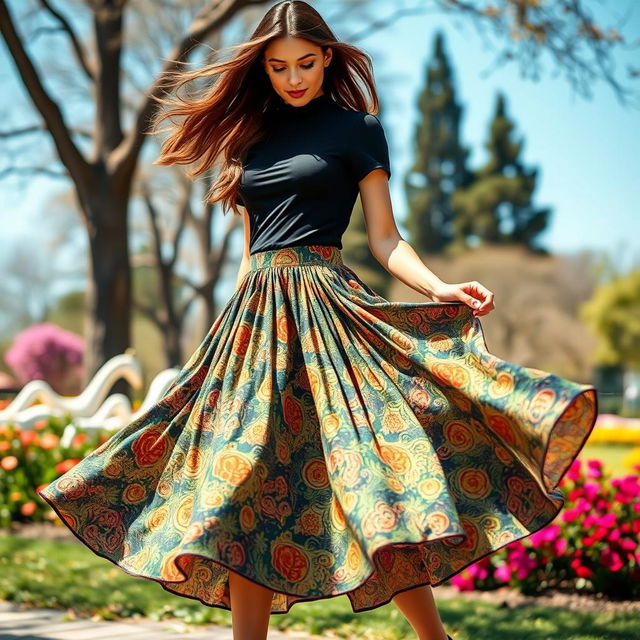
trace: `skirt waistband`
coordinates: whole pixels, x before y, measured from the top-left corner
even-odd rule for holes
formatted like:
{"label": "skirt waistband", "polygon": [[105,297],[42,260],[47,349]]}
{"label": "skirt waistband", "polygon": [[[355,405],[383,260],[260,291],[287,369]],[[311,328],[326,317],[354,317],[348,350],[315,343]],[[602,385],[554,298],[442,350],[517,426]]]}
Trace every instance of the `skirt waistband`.
{"label": "skirt waistband", "polygon": [[338,247],[330,245],[301,245],[262,251],[259,251],[250,255],[250,270],[253,270],[270,267],[277,267],[292,266],[313,263],[319,263],[327,265],[343,266],[342,251]]}

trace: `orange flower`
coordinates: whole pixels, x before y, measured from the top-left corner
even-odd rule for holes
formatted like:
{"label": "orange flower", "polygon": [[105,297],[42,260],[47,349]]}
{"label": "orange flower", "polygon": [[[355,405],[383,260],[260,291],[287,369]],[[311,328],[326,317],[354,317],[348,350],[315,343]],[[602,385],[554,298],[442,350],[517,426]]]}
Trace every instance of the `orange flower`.
{"label": "orange flower", "polygon": [[0,465],[5,471],[9,471],[15,469],[18,465],[18,459],[14,456],[4,456],[0,461]]}
{"label": "orange flower", "polygon": [[55,465],[55,470],[62,474],[66,473],[68,471],[80,461],[80,459],[67,459]]}
{"label": "orange flower", "polygon": [[0,441],[0,451],[5,451],[10,449],[11,448],[11,444],[10,442],[5,440],[6,441]]}
{"label": "orange flower", "polygon": [[33,501],[29,501],[21,506],[20,510],[22,515],[29,516],[30,516],[36,511],[37,507],[36,503]]}
{"label": "orange flower", "polygon": [[73,437],[72,442],[72,446],[77,447],[85,443],[87,439],[87,434],[85,433],[78,433]]}
{"label": "orange flower", "polygon": [[41,430],[47,427],[48,422],[46,421],[48,420],[41,419],[36,421],[35,421],[33,426],[35,430]]}
{"label": "orange flower", "polygon": [[40,439],[40,443],[41,448],[47,450],[52,449],[58,446],[59,442],[59,438],[56,434],[50,433],[44,433]]}
{"label": "orange flower", "polygon": [[29,446],[31,444],[38,444],[38,434],[32,430],[28,430],[30,431],[25,431],[20,434],[19,439],[22,446],[25,447]]}
{"label": "orange flower", "polygon": [[17,501],[21,499],[22,497],[22,493],[19,491],[13,491],[8,495],[10,495],[10,499],[13,501]]}

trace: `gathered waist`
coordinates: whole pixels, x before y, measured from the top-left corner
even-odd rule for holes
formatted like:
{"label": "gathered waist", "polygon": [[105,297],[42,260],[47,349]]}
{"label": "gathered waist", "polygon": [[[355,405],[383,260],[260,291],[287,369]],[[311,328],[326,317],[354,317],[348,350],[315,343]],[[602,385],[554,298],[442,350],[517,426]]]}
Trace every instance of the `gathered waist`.
{"label": "gathered waist", "polygon": [[338,247],[330,245],[301,245],[282,248],[260,251],[250,255],[250,270],[272,267],[279,267],[318,263],[323,264],[339,266],[343,266],[342,251]]}

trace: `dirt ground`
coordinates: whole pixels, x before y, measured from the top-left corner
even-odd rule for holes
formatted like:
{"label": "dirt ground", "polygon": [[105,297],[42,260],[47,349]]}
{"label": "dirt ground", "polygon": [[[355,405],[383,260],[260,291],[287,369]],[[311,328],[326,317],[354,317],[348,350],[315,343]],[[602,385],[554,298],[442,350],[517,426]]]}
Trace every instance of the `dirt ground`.
{"label": "dirt ground", "polygon": [[[469,600],[496,603],[503,607],[513,608],[531,606],[547,606],[579,611],[608,612],[640,612],[640,600],[610,600],[605,597],[550,591],[544,595],[532,596],[527,596],[507,587],[491,591],[482,591],[460,592],[455,587],[443,585],[434,588],[434,594],[437,600],[444,600],[452,598],[465,598]],[[1,531],[26,538],[53,539],[60,539],[73,540],[81,544],[68,528],[60,523],[49,522],[39,523],[14,523],[10,529]]]}

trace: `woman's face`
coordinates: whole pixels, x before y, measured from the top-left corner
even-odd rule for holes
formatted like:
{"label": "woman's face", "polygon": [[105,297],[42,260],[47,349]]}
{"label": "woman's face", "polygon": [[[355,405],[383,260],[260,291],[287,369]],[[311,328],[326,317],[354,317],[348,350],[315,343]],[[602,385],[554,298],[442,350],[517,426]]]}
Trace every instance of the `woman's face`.
{"label": "woman's face", "polygon": [[321,47],[307,40],[295,37],[282,37],[272,40],[265,49],[264,56],[264,67],[275,91],[285,102],[294,106],[301,106],[323,93],[322,86],[325,68],[330,62],[332,55],[331,49],[327,48],[323,56]]}

